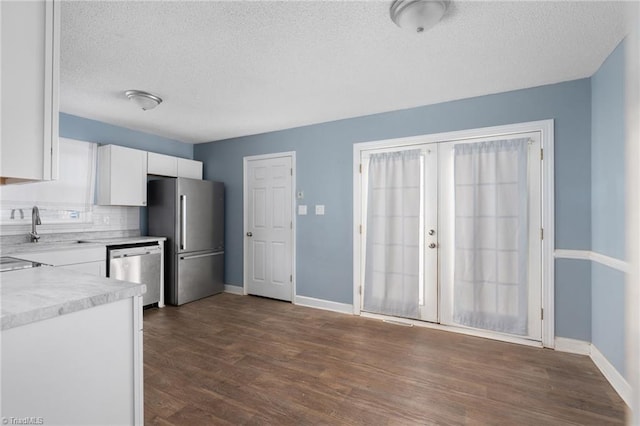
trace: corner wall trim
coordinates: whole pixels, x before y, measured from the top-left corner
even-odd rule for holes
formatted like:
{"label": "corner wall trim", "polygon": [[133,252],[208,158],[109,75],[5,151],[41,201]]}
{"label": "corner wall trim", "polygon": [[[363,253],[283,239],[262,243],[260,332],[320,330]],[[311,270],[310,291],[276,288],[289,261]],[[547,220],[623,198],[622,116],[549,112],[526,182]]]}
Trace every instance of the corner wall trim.
{"label": "corner wall trim", "polygon": [[578,250],[556,249],[553,256],[558,259],[567,259],[590,260],[625,273],[628,271],[628,263],[625,261],[588,250]]}
{"label": "corner wall trim", "polygon": [[326,300],[303,296],[296,295],[294,300],[294,304],[302,306],[326,310],[341,313],[353,315],[353,305]]}
{"label": "corner wall trim", "polygon": [[590,342],[574,339],[559,337],[555,337],[555,349],[559,351],[564,352],[583,355],[591,355],[591,344]]}
{"label": "corner wall trim", "polygon": [[224,288],[224,292],[227,293],[239,295],[243,295],[244,293],[243,286],[225,284]]}
{"label": "corner wall trim", "polygon": [[592,344],[590,344],[591,350],[590,356],[594,363],[602,373],[619,395],[630,408],[633,394],[631,386],[625,379],[597,348],[597,347]]}

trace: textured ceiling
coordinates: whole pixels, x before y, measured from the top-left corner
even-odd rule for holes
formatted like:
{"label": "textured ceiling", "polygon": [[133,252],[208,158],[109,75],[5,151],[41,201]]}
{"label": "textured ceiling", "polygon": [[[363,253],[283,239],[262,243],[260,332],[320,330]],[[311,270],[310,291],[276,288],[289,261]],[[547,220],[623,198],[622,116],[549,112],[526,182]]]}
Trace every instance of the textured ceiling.
{"label": "textured ceiling", "polygon": [[[591,76],[624,36],[624,4],[617,2],[519,1],[513,2],[453,1],[443,21],[429,31],[420,34],[399,30],[389,18],[390,1],[242,1],[144,2],[68,1],[62,2],[61,75],[61,111],[191,143],[199,143],[529,87]],[[141,111],[123,95],[126,89],[147,90],[165,99],[154,111]]]}

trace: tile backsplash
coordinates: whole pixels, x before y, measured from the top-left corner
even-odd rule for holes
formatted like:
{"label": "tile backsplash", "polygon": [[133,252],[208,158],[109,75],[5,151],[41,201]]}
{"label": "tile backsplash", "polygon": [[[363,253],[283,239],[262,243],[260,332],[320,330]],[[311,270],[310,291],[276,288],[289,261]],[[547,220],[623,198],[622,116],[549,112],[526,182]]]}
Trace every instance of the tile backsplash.
{"label": "tile backsplash", "polygon": [[[136,207],[106,206],[91,205],[86,207],[70,206],[57,206],[38,204],[42,224],[37,226],[38,234],[44,234],[80,232],[115,231],[139,230],[140,224],[140,208]],[[0,223],[0,235],[13,235],[28,234],[31,230],[32,209],[27,207],[13,211],[14,218],[10,219],[12,209],[2,205]]]}
{"label": "tile backsplash", "polygon": [[140,231],[140,207],[104,206],[95,205],[97,150],[97,144],[82,141],[60,138],[59,178],[55,181],[5,185],[0,187],[0,235],[5,236],[27,234],[31,231],[32,211],[33,206],[38,206],[42,224],[37,226],[38,234],[53,234],[110,231]]}

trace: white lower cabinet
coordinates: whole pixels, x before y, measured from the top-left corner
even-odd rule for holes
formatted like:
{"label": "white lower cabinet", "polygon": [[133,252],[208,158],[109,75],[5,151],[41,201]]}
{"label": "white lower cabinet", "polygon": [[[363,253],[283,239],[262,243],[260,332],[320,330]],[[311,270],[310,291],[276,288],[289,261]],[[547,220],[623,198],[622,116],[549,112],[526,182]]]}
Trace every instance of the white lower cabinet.
{"label": "white lower cabinet", "polygon": [[102,245],[87,245],[79,244],[74,248],[63,249],[54,247],[48,250],[28,252],[17,254],[15,256],[28,261],[37,262],[65,269],[99,276],[106,277],[106,246]]}
{"label": "white lower cabinet", "polygon": [[102,277],[106,277],[106,263],[104,259],[100,261],[98,261],[83,263],[71,264],[59,266],[60,268],[77,272],[85,273]]}
{"label": "white lower cabinet", "polygon": [[12,368],[2,368],[1,382],[2,394],[1,417],[11,425],[13,420],[33,419],[31,424],[86,425],[93,424],[116,425],[143,425],[142,336],[142,317],[141,296],[136,296],[114,302],[36,322],[2,331],[1,356],[3,367],[11,364]]}

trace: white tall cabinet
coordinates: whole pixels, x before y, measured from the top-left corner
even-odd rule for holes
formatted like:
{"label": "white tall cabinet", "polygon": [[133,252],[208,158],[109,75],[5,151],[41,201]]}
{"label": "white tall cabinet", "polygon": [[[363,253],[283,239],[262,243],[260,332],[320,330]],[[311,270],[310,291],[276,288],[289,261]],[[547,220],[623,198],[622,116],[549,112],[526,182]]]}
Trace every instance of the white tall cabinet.
{"label": "white tall cabinet", "polygon": [[51,180],[57,178],[58,170],[59,53],[60,39],[60,2],[52,0],[31,1],[0,1],[1,88],[0,141],[0,184],[34,180]]}

